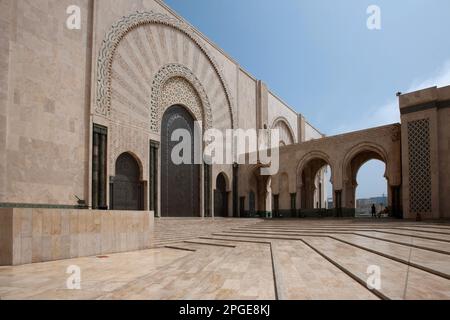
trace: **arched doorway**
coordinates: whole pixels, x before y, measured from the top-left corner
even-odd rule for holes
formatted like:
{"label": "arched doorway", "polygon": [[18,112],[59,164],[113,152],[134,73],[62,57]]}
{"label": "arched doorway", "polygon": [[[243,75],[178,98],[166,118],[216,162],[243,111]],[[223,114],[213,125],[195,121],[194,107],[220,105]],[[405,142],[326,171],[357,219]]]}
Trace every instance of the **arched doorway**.
{"label": "arched doorway", "polygon": [[293,132],[286,119],[282,118],[278,118],[274,123],[272,127],[272,130],[279,130],[279,146],[281,147],[294,144],[295,140]]}
{"label": "arched doorway", "polygon": [[[345,207],[355,211],[355,216],[365,216],[370,214],[372,205],[376,206],[376,212],[380,212],[389,206],[388,183],[386,172],[387,155],[381,148],[369,145],[360,147],[349,153],[345,160],[345,178],[344,182],[345,200]],[[357,190],[363,191],[361,187],[365,187],[370,184],[373,185],[364,192],[357,194]],[[362,175],[358,175],[361,171]],[[358,189],[358,185],[362,186]]]}
{"label": "arched doorway", "polygon": [[249,192],[249,214],[251,217],[255,216],[266,217],[272,210],[272,200],[271,177],[269,176],[261,175],[261,169],[264,168],[260,165],[256,165],[250,169],[251,175],[250,175],[248,183],[251,189]]}
{"label": "arched doorway", "polygon": [[304,166],[301,168],[299,180],[301,182],[300,187],[301,209],[303,210],[328,209],[328,193],[329,187],[322,183],[328,175],[332,176],[331,171],[331,167],[328,161],[320,157],[315,157],[306,162]]}
{"label": "arched doorway", "polygon": [[138,163],[132,155],[128,153],[124,153],[119,156],[116,162],[116,174],[111,183],[111,210],[144,210],[144,188],[143,184],[140,180],[140,168]]}
{"label": "arched doorway", "polygon": [[228,199],[227,184],[225,175],[222,173],[218,175],[216,182],[216,189],[214,195],[214,215],[217,217],[228,217]]}
{"label": "arched doorway", "polygon": [[[200,217],[200,165],[196,165],[194,160],[194,119],[188,111],[183,106],[171,106],[165,113],[162,120],[161,133],[161,217]],[[183,158],[190,158],[190,163],[189,161],[178,164],[174,163],[172,156],[173,148],[182,143],[191,148],[183,149],[183,151],[192,153]],[[180,141],[172,141],[172,136],[175,131],[180,129],[185,131],[190,135],[182,137]],[[184,141],[184,139],[189,139],[189,141]]]}
{"label": "arched doorway", "polygon": [[374,205],[376,213],[382,212],[388,206],[387,199],[387,181],[385,177],[386,167],[384,162],[377,160],[370,160],[362,165],[359,169],[356,175],[356,197],[355,195],[356,203],[356,217],[371,217],[372,205]]}

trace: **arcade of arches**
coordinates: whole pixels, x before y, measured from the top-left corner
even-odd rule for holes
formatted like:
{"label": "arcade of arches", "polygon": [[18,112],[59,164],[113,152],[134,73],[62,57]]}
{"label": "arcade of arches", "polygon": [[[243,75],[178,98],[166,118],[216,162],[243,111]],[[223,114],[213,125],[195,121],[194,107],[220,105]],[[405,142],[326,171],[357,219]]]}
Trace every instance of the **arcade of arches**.
{"label": "arcade of arches", "polygon": [[[327,215],[336,216],[354,216],[356,205],[355,197],[357,185],[356,179],[359,169],[367,162],[373,159],[383,161],[386,165],[386,171],[385,175],[388,185],[388,204],[393,216],[402,217],[401,184],[401,156],[400,125],[391,125],[358,132],[320,139],[293,145],[281,147],[280,152],[280,169],[278,175],[269,178],[258,175],[259,171],[252,167],[242,168],[248,178],[247,188],[260,190],[256,193],[258,206],[255,211],[261,213],[272,212],[274,216],[294,217]],[[333,187],[333,194],[328,196],[333,198],[333,210],[327,210],[326,182],[324,178],[327,167],[331,169],[331,183]],[[263,185],[268,181],[272,182],[270,186]],[[266,200],[272,198],[272,202]]]}
{"label": "arcade of arches", "polygon": [[[212,42],[178,16],[160,0],[134,1],[118,0],[113,8],[106,2],[96,2],[95,11],[102,12],[102,19],[97,20],[98,14],[91,11],[94,21],[75,38],[50,36],[46,39],[56,55],[66,57],[64,61],[48,59],[39,48],[33,48],[33,44],[40,43],[42,34],[20,23],[11,30],[26,31],[30,38],[11,37],[11,50],[6,50],[0,59],[15,76],[3,85],[15,96],[4,99],[2,115],[7,126],[0,133],[0,156],[0,208],[58,208],[80,210],[141,210],[157,217],[209,217],[284,216],[351,215],[355,208],[358,170],[368,161],[374,159],[385,163],[389,208],[394,215],[409,218],[421,217],[432,219],[449,217],[450,211],[450,182],[448,158],[450,87],[431,88],[399,96],[400,123],[327,138],[301,114],[274,94],[263,81],[253,77]],[[174,145],[171,137],[179,128],[194,132],[193,122],[199,122],[202,129],[279,130],[280,162],[278,175],[261,177],[259,165],[216,164],[174,165],[170,160]],[[43,78],[39,76],[51,70],[68,69],[75,71],[67,76],[56,74]],[[40,101],[44,104],[25,117],[22,113],[29,108],[26,101]],[[29,48],[32,59],[11,59],[23,55],[20,48]],[[22,79],[43,85],[41,89],[24,85]],[[75,59],[74,52],[86,52],[86,59]],[[333,210],[327,210],[327,198],[333,198]],[[49,12],[49,22],[61,17]],[[64,94],[55,94],[55,88],[64,88]],[[325,186],[332,183],[332,194]],[[84,6],[83,12],[95,9]],[[12,5],[13,1],[6,1],[6,6]],[[41,64],[31,63],[37,59]]]}
{"label": "arcade of arches", "polygon": [[[132,210],[140,209],[152,211],[159,217],[204,217],[291,216],[296,217],[325,215],[352,216],[355,210],[358,171],[369,160],[378,160],[385,163],[389,208],[393,216],[400,217],[405,208],[409,216],[429,212],[439,215],[432,205],[438,196],[431,173],[437,162],[430,155],[431,144],[430,126],[435,124],[418,119],[414,127],[405,127],[407,121],[424,115],[415,109],[414,101],[401,100],[402,121],[407,120],[404,125],[395,124],[327,138],[308,123],[302,115],[296,113],[270,91],[262,81],[247,78],[246,89],[239,90],[240,96],[233,96],[237,83],[230,90],[229,81],[243,76],[226,77],[208,47],[184,25],[164,16],[151,13],[139,13],[123,18],[109,30],[108,40],[103,43],[97,67],[99,71],[97,102],[93,111],[94,133],[93,146],[92,192],[89,198],[93,208],[118,208]],[[174,165],[170,158],[175,144],[171,139],[176,129],[186,129],[192,133],[194,121],[201,121],[204,129],[279,129],[280,167],[278,175],[261,177],[259,165]],[[173,43],[174,47],[192,51],[190,55],[171,54],[168,49],[150,41],[151,49],[146,44],[157,33],[164,39],[169,33],[173,35],[161,42]],[[417,145],[407,140],[414,133],[417,139],[429,137],[421,142],[423,156],[416,157],[406,151]],[[139,173],[121,172],[122,154],[134,155],[128,158],[129,167],[139,168]],[[420,173],[416,180],[408,175],[410,171]],[[327,194],[327,182],[332,184],[332,194]],[[135,189],[138,195],[130,200],[130,191]],[[333,198],[333,211],[329,207],[328,198]],[[419,190],[423,195],[417,192],[411,199],[410,191]],[[153,53],[157,53],[158,61],[151,60]],[[136,52],[129,51],[130,47],[139,48]],[[331,174],[330,181],[325,181],[327,174]],[[131,165],[132,157],[138,164]],[[111,181],[106,183],[108,175]]]}
{"label": "arcade of arches", "polygon": [[[10,48],[0,52],[1,73],[15,76],[1,78],[0,111],[0,218],[7,219],[0,223],[0,263],[25,263],[148,248],[155,217],[233,217],[264,216],[287,217],[350,216],[354,212],[358,170],[368,161],[373,159],[385,162],[389,209],[394,216],[407,218],[440,219],[450,217],[450,147],[450,87],[434,87],[398,96],[401,123],[331,137],[327,137],[304,118],[300,106],[289,106],[261,80],[256,78],[160,0],[116,0],[113,7],[109,1],[78,1],[87,25],[80,30],[55,34],[53,25],[63,26],[65,18],[58,9],[38,11],[45,16],[46,28],[29,28],[27,13],[36,11],[36,1],[1,1],[2,37]],[[196,132],[198,127],[204,132],[209,129],[225,130],[279,130],[280,157],[278,174],[262,177],[260,164],[244,165],[230,163],[208,165],[204,163],[175,165],[172,158],[178,128]],[[39,234],[37,240],[30,238],[30,228],[15,229],[26,215],[30,220],[26,225],[42,225],[57,232],[49,243],[47,233]],[[185,141],[193,153],[181,154],[183,158],[192,159],[196,145]],[[82,242],[78,235],[78,219],[86,232]],[[54,216],[55,210],[65,219],[59,219],[41,220]],[[333,210],[327,208],[327,198],[333,198]],[[332,194],[327,194],[327,183],[332,183]],[[61,225],[72,221],[77,227],[73,228]],[[73,229],[75,238],[63,233]],[[42,42],[49,50],[42,50]]]}

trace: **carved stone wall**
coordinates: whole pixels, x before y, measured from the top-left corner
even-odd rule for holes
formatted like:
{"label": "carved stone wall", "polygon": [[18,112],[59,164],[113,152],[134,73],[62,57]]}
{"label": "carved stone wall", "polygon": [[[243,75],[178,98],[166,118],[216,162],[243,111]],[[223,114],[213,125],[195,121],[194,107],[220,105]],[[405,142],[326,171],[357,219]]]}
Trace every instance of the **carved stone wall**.
{"label": "carved stone wall", "polygon": [[184,66],[176,64],[170,64],[162,68],[156,76],[152,86],[151,105],[151,130],[155,133],[160,133],[160,128],[163,115],[167,108],[174,105],[182,105],[188,109],[193,115],[196,121],[203,121],[205,129],[212,128],[212,114],[209,100],[202,85],[192,72]]}
{"label": "carved stone wall", "polygon": [[[153,46],[161,43],[160,50],[167,51],[162,43],[172,42],[177,52],[180,46],[177,41],[177,36],[173,33],[169,36],[167,31],[161,31],[157,32],[139,27],[155,24],[168,26],[180,32],[193,41],[207,59],[214,72],[218,77],[221,84],[221,88],[225,93],[227,107],[232,128],[235,126],[235,118],[233,110],[233,101],[221,71],[214,59],[208,52],[191,27],[181,21],[160,13],[148,12],[137,12],[123,18],[113,25],[102,44],[97,62],[97,81],[95,113],[107,117],[111,114],[112,109],[111,102],[112,96],[144,115],[146,111],[137,102],[133,107],[133,101],[126,101],[119,91],[112,88],[112,80],[118,80],[121,88],[134,98],[129,100],[136,100],[140,102],[147,97],[131,87],[124,81],[120,81],[119,73],[116,73],[113,67],[113,61],[122,69],[127,69],[130,79],[146,93],[150,72],[145,72],[151,67],[145,64],[162,62],[164,56],[158,52]],[[116,52],[120,45],[125,47],[125,52],[130,54],[128,60],[132,61],[132,67],[121,54]],[[203,65],[201,70],[197,70],[206,78],[211,78],[212,74]],[[183,66],[173,64],[166,69],[173,71],[178,68],[180,73],[184,73]],[[155,114],[151,113],[151,124],[152,130],[157,128]],[[191,72],[186,78],[195,86],[197,81]],[[183,56],[188,50],[188,42],[183,43]],[[145,57],[150,55],[152,62],[145,61],[138,56]],[[142,75],[136,76],[136,71],[147,75],[141,80]],[[194,55],[194,62],[199,62],[199,57]],[[178,59],[186,58],[177,55]],[[162,81],[157,77],[155,82]],[[163,72],[159,76],[166,76]],[[211,120],[206,117],[205,122]],[[201,98],[203,93],[199,92]],[[212,94],[217,95],[217,91]],[[143,80],[147,80],[147,84]],[[176,54],[167,52],[169,54]]]}

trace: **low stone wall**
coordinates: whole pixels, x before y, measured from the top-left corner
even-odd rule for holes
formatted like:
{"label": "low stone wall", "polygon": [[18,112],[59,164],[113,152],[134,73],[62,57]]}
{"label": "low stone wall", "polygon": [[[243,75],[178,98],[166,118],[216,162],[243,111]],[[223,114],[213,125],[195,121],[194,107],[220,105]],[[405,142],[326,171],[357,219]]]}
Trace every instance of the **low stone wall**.
{"label": "low stone wall", "polygon": [[106,211],[51,209],[13,209],[0,209],[0,265],[17,265],[115,253],[121,252],[141,250],[149,248],[154,224],[154,212],[138,211]]}

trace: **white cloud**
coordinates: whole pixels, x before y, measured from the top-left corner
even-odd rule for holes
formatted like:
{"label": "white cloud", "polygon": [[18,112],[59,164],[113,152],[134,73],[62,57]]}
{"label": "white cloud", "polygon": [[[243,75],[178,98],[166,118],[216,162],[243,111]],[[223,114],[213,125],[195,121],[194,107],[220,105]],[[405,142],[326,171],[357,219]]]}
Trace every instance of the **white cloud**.
{"label": "white cloud", "polygon": [[[400,122],[400,116],[398,104],[398,100],[393,98],[394,99],[389,100],[383,105],[372,109],[368,112],[363,113],[357,123],[347,124],[337,127],[333,134],[338,134],[360,130],[367,128],[370,128]],[[450,85],[450,59],[442,65],[444,66],[436,70],[430,77],[419,79],[414,79],[406,92],[411,92],[436,86],[438,87],[442,87]]]}
{"label": "white cloud", "polygon": [[443,67],[436,71],[433,76],[426,79],[419,79],[414,81],[410,87],[407,92],[411,92],[436,86],[438,87],[442,87],[450,85],[450,60],[448,60]]}

